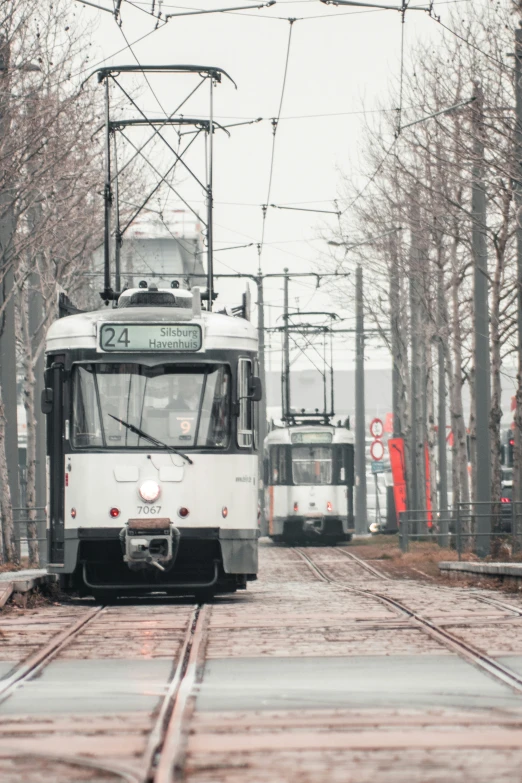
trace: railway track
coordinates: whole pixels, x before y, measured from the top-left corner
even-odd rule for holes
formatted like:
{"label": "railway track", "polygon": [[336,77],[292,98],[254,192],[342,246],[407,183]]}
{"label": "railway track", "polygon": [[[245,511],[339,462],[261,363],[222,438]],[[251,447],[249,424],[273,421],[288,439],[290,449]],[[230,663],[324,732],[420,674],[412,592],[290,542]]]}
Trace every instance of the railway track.
{"label": "railway track", "polygon": [[[368,597],[392,609],[400,616],[409,618],[410,622],[437,641],[496,680],[508,686],[518,694],[522,694],[522,675],[518,674],[505,665],[492,658],[474,646],[458,637],[442,626],[414,611],[401,601],[372,589],[364,589],[347,585],[333,578],[306,552],[297,547],[293,549],[320,580],[334,585],[339,589]],[[343,552],[346,557],[367,572],[384,581],[389,578],[351,553]],[[522,616],[522,612],[515,607],[493,599],[485,599],[485,602],[515,613]],[[331,550],[337,553],[343,550]]]}
{"label": "railway track", "polygon": [[[173,783],[181,775],[195,688],[202,675],[211,608],[207,605],[198,605],[192,611],[177,658],[160,705],[156,710],[152,727],[147,738],[145,752],[134,770],[129,767],[71,754],[60,756],[52,752],[29,754],[47,764],[52,762],[78,768],[92,769],[132,783]],[[17,690],[38,674],[70,644],[77,640],[86,629],[106,611],[107,607],[99,606],[84,612],[79,619],[61,631],[12,671],[9,676],[0,682],[0,704],[10,698]],[[12,759],[21,759],[24,755],[13,748]],[[0,758],[5,754],[0,748]]]}
{"label": "railway track", "polygon": [[0,682],[0,704],[12,695],[14,691],[44,668],[61,650],[81,633],[87,625],[93,621],[103,610],[101,606],[86,611],[78,620],[53,637],[48,643],[36,651],[14,669],[11,674]]}
{"label": "railway track", "polygon": [[168,695],[162,709],[166,715],[171,714],[168,723],[158,726],[158,735],[163,737],[158,745],[159,755],[153,769],[151,764],[149,780],[155,783],[172,783],[183,776],[183,762],[187,743],[189,723],[194,705],[193,699],[195,687],[202,677],[210,616],[210,607],[204,604],[197,612],[191,631],[192,635],[185,651],[185,662],[176,687],[169,699]]}

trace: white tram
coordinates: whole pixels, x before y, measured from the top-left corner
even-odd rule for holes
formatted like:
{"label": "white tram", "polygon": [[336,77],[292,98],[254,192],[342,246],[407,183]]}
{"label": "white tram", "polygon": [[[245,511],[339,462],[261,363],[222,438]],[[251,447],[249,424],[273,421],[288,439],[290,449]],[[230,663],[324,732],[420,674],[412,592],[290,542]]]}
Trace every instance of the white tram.
{"label": "white tram", "polygon": [[264,439],[264,451],[265,515],[268,526],[268,535],[275,541],[298,542],[312,541],[333,544],[351,539],[354,528],[353,499],[354,473],[354,438],[352,432],[343,426],[335,426],[325,423],[315,423],[311,420],[307,423],[275,429]]}
{"label": "white tram", "polygon": [[68,316],[53,323],[47,334],[45,388],[41,403],[48,420],[49,528],[49,571],[59,574],[62,588],[97,595],[159,591],[175,594],[234,592],[256,577],[258,526],[256,402],[262,397],[257,368],[257,332],[246,319],[201,310],[200,290],[159,289],[151,286],[122,292],[116,308]]}

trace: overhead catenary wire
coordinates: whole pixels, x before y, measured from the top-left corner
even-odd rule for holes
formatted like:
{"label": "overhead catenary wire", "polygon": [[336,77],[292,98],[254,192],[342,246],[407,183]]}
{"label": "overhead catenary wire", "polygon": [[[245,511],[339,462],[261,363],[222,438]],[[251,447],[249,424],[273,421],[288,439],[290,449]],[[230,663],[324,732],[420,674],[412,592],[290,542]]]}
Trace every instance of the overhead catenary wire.
{"label": "overhead catenary wire", "polygon": [[262,207],[262,224],[261,239],[258,247],[259,263],[259,268],[261,271],[261,265],[262,255],[266,226],[267,209],[270,202],[275,156],[277,134],[279,119],[281,116],[285,93],[286,88],[292,40],[292,35],[295,19],[288,19],[289,27],[284,72],[278,111],[277,117],[272,119],[273,133],[268,185],[267,195],[265,203]]}

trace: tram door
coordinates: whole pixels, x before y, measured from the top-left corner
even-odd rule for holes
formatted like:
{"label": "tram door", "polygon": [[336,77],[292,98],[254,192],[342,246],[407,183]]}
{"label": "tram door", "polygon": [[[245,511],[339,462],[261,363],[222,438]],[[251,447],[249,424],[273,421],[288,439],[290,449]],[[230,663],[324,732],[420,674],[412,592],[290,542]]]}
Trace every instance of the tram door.
{"label": "tram door", "polygon": [[64,557],[64,439],[63,428],[64,424],[63,405],[64,364],[55,361],[45,373],[46,385],[42,399],[42,410],[47,416],[48,497],[49,513],[48,546],[48,563],[53,564],[63,563]]}
{"label": "tram door", "polygon": [[335,483],[346,487],[347,495],[347,510],[348,526],[350,530],[354,525],[354,486],[355,482],[354,461],[354,448],[353,444],[336,444],[334,447],[334,469]]}

